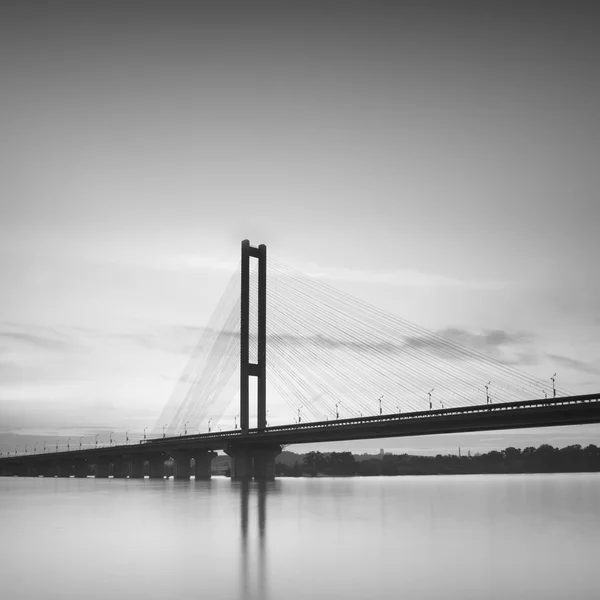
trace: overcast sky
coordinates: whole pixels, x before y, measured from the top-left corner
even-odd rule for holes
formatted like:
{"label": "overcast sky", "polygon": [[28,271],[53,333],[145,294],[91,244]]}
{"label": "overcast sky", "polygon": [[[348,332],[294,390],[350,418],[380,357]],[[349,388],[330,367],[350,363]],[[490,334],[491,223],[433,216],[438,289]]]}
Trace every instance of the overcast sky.
{"label": "overcast sky", "polygon": [[[0,283],[0,428],[5,447],[15,444],[15,435],[74,436],[152,428],[239,259],[240,240],[268,244],[269,255],[434,331],[455,330],[465,342],[484,339],[487,331],[505,331],[493,344],[519,343],[523,370],[547,381],[555,371],[560,386],[576,394],[600,390],[600,269],[598,262],[600,207],[599,22],[593,2],[309,2],[209,6],[198,3],[48,3],[12,2],[0,6]],[[563,440],[597,441],[597,427],[546,431],[544,441]],[[275,404],[270,419],[290,422],[293,415]],[[233,405],[221,425],[229,427],[236,411]],[[503,433],[499,447],[515,442]]]}

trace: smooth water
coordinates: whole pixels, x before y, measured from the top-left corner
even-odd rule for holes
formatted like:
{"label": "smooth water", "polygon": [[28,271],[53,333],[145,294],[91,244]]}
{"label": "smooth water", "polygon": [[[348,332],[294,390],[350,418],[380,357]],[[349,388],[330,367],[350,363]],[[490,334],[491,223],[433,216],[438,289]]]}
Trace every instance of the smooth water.
{"label": "smooth water", "polygon": [[0,478],[0,596],[1,600],[142,599],[362,599],[561,599],[589,600],[600,598],[600,474],[440,476],[428,477],[281,479],[265,484],[244,484],[217,477],[211,481],[56,479]]}

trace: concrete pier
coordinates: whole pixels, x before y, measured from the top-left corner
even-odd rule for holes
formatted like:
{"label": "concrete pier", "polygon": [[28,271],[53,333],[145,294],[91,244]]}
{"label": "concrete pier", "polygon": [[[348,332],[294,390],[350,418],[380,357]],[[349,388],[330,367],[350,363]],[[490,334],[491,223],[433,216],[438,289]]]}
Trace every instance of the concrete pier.
{"label": "concrete pier", "polygon": [[149,457],[149,477],[153,479],[160,478],[164,478],[165,474],[165,456],[162,454],[156,454]]}
{"label": "concrete pier", "polygon": [[175,479],[182,480],[189,480],[192,473],[191,466],[191,460],[193,456],[190,452],[184,451],[178,452],[172,452],[171,456],[175,461]]}
{"label": "concrete pier", "polygon": [[88,473],[88,464],[86,460],[79,460],[74,463],[74,474],[76,478],[83,478],[87,477]]}
{"label": "concrete pier", "polygon": [[248,480],[253,478],[262,480],[275,479],[275,457],[281,453],[281,446],[277,444],[269,444],[258,446],[236,445],[229,446],[225,451],[231,458],[231,475],[232,479],[243,480]]}
{"label": "concrete pier", "polygon": [[194,474],[196,480],[206,480],[211,478],[211,465],[212,461],[217,455],[217,453],[209,450],[204,451],[197,451],[194,456],[195,460]]}
{"label": "concrete pier", "polygon": [[110,470],[111,464],[110,460],[106,459],[98,459],[95,465],[95,478],[108,478],[110,474]]}
{"label": "concrete pier", "polygon": [[127,458],[129,465],[129,478],[139,479],[144,477],[144,472],[145,460],[143,457],[136,456]]}

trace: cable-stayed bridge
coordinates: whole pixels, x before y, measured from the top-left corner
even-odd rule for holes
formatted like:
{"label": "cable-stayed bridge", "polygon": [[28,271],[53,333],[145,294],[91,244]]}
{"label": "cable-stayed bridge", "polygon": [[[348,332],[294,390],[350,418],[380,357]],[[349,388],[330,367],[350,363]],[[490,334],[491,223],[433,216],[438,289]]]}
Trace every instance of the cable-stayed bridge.
{"label": "cable-stayed bridge", "polygon": [[[270,261],[267,278],[266,246],[253,247],[248,240],[242,241],[241,261],[150,436],[139,443],[0,458],[0,475],[86,476],[93,465],[95,476],[142,477],[147,470],[150,477],[164,477],[165,460],[174,459],[178,478],[210,478],[210,466],[216,450],[224,450],[232,459],[232,478],[273,478],[274,460],[283,445],[303,443],[594,423],[600,422],[600,394],[571,396],[567,391],[533,377],[496,358],[473,350],[375,307],[275,261]],[[295,423],[275,426],[268,422],[267,396],[286,402]],[[233,425],[223,432],[213,430],[230,406],[239,406]],[[256,383],[256,393],[252,394],[251,383]]]}

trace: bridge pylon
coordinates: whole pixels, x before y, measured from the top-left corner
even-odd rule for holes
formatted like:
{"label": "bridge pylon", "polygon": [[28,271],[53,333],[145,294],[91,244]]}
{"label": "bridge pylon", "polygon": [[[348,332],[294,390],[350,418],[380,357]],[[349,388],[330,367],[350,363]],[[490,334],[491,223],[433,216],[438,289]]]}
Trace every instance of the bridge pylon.
{"label": "bridge pylon", "polygon": [[[257,427],[260,431],[266,428],[266,285],[267,281],[266,270],[266,245],[262,244],[256,248],[251,246],[249,240],[243,240],[241,246],[241,308],[240,323],[241,327],[240,342],[240,425],[242,432],[248,433],[249,427],[249,377],[257,377]],[[249,358],[250,340],[250,258],[258,259],[258,302],[257,363],[251,363]]]}

